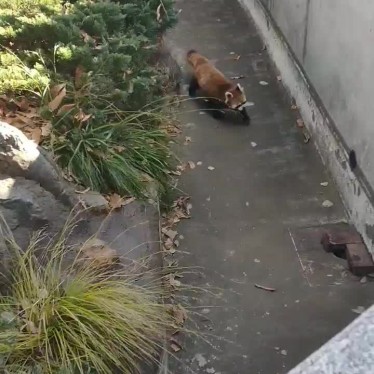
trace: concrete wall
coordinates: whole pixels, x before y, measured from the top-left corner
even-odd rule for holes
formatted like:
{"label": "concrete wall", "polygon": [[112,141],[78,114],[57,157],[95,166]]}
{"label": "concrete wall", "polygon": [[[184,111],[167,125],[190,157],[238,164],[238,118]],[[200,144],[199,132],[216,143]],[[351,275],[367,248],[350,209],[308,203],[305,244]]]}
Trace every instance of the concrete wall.
{"label": "concrete wall", "polygon": [[358,164],[369,184],[374,188],[374,91],[374,0],[261,0],[271,13],[273,18],[283,33],[335,123],[337,129],[349,149],[353,149],[356,153]]}

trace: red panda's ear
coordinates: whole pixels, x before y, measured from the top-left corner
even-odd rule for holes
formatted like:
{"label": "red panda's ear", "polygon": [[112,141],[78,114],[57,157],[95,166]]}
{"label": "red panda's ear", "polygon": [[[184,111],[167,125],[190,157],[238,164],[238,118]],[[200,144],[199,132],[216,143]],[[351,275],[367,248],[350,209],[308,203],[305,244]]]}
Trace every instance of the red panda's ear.
{"label": "red panda's ear", "polygon": [[225,101],[227,104],[232,97],[233,99],[233,94],[231,92],[227,91],[226,93],[225,91]]}
{"label": "red panda's ear", "polygon": [[244,91],[242,86],[241,86],[239,82],[236,87],[236,89],[240,91],[241,92],[243,92]]}

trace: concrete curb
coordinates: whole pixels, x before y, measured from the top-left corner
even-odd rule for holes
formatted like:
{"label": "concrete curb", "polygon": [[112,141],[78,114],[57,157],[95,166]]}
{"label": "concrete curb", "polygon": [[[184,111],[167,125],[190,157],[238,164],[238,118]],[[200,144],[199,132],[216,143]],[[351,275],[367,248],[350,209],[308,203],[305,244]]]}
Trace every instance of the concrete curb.
{"label": "concrete curb", "polygon": [[318,374],[322,373],[327,374],[347,373],[352,374],[364,374],[371,373],[374,360],[374,305],[323,346],[295,368],[290,371],[289,374]]}
{"label": "concrete curb", "polygon": [[351,220],[361,235],[370,253],[374,256],[374,197],[373,192],[360,170],[352,171],[349,166],[349,157],[346,146],[335,125],[310,82],[279,28],[276,25],[268,11],[259,0],[238,0],[242,6],[253,19],[262,36],[271,57],[281,74],[283,83],[290,94],[294,98],[306,125],[319,152],[323,162],[334,178],[349,216]]}

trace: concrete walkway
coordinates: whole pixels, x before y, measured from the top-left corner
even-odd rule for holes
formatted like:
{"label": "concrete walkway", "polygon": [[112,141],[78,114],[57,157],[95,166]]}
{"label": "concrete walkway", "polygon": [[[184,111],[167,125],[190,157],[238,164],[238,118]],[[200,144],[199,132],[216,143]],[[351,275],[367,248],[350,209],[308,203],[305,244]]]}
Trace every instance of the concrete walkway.
{"label": "concrete walkway", "polygon": [[[286,373],[343,328],[374,301],[373,282],[362,283],[345,270],[346,262],[332,255],[324,253],[319,243],[321,226],[347,220],[338,194],[312,143],[304,144],[302,132],[296,126],[297,112],[291,109],[291,104],[274,70],[253,24],[235,0],[177,0],[177,7],[182,10],[178,27],[169,34],[168,41],[178,59],[182,61],[187,50],[193,48],[216,60],[217,66],[230,76],[246,76],[239,82],[246,88],[248,100],[256,104],[248,110],[252,118],[252,126],[246,127],[233,121],[219,122],[199,110],[194,103],[189,103],[181,117],[184,127],[182,144],[177,150],[184,161],[203,162],[198,167],[183,174],[179,187],[191,197],[193,219],[182,222],[178,230],[183,236],[178,257],[180,266],[199,266],[203,269],[199,275],[186,276],[182,281],[206,290],[187,297],[191,305],[192,329],[198,329],[203,338],[187,338],[183,343],[183,349],[170,364],[170,371],[174,373],[269,374]],[[276,288],[276,293],[255,288],[255,284]],[[184,136],[191,137],[191,142],[183,146]],[[326,199],[334,205],[328,208],[322,205]],[[239,60],[231,59],[237,55],[241,56]],[[321,182],[328,182],[328,186],[321,186]],[[213,296],[208,290],[221,296]]]}

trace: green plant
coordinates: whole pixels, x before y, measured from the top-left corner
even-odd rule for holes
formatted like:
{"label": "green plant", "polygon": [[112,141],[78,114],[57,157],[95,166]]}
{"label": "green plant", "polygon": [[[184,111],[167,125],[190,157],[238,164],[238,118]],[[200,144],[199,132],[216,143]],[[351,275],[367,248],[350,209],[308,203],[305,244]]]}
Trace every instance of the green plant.
{"label": "green plant", "polygon": [[126,275],[124,269],[105,271],[92,263],[82,262],[82,248],[71,248],[66,241],[71,228],[67,225],[60,236],[46,244],[41,244],[47,239],[40,233],[35,235],[26,251],[22,251],[11,238],[8,243],[13,260],[12,266],[9,270],[10,277],[9,295],[0,297],[0,355],[4,372],[9,373],[38,373],[42,374],[57,373],[112,373],[115,368],[122,373],[136,374],[140,362],[150,362],[155,361],[165,330],[172,322],[165,305],[160,304],[160,290],[150,281],[142,286],[136,282],[141,275]]}
{"label": "green plant", "polygon": [[[0,68],[0,91],[22,94],[26,91],[36,91],[42,98],[41,103],[43,116],[52,122],[52,138],[43,144],[50,147],[55,153],[57,161],[79,183],[104,193],[115,192],[122,194],[130,193],[140,198],[149,197],[149,180],[154,181],[158,187],[158,192],[163,194],[169,183],[170,155],[166,133],[159,127],[171,119],[164,115],[162,101],[163,89],[168,78],[167,74],[151,63],[157,47],[160,34],[176,22],[173,0],[128,0],[112,1],[96,0],[92,1],[80,0],[71,2],[64,12],[61,0],[0,0],[0,43],[3,47],[4,59],[14,58]],[[44,88],[49,82],[51,87],[58,82],[67,82],[68,92],[62,104],[74,105],[74,109],[62,114],[57,111],[47,111],[46,106],[51,99]],[[76,119],[80,112],[91,117],[83,122]],[[77,71],[85,80],[81,85],[77,85]]]}

